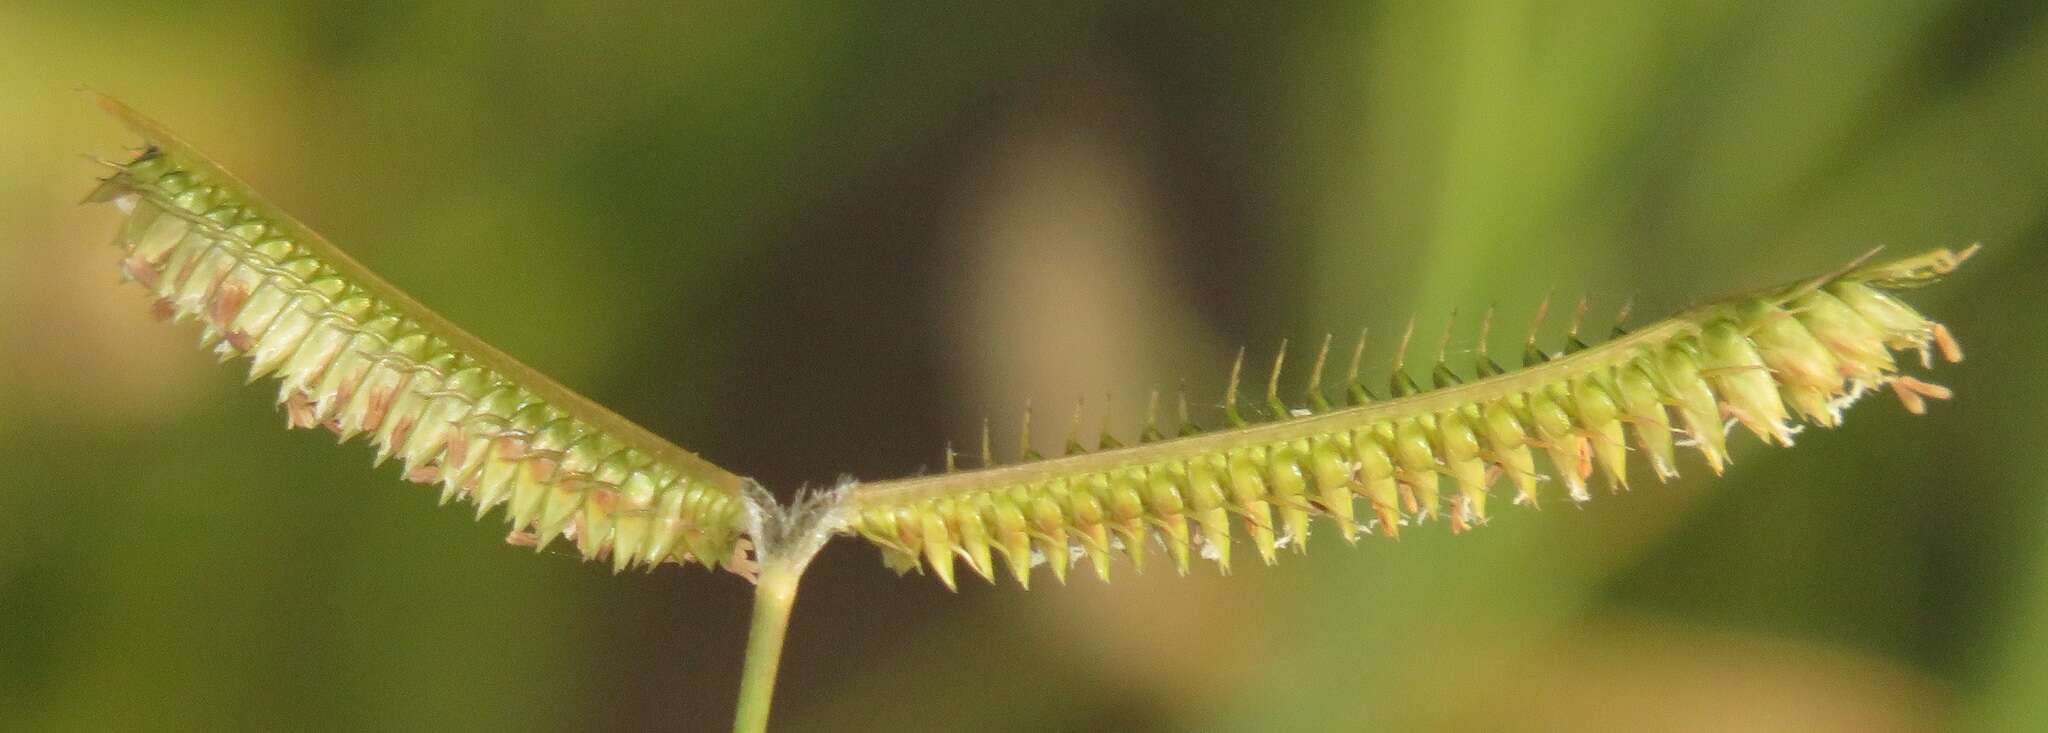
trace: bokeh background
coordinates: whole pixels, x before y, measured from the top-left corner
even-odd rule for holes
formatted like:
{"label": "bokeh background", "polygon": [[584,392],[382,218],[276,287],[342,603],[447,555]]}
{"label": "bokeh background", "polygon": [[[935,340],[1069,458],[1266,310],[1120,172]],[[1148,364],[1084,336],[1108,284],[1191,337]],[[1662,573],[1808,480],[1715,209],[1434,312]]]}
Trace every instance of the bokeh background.
{"label": "bokeh background", "polygon": [[799,486],[927,471],[988,414],[1006,446],[1024,401],[1040,404],[1039,442],[1056,449],[1067,404],[1086,395],[1085,426],[1132,424],[1148,386],[1185,383],[1211,403],[1232,352],[1420,319],[1423,333],[1494,303],[1520,324],[1546,291],[1590,294],[1598,326],[1628,295],[1652,318],[1699,298],[1825,270],[1877,244],[1897,253],[1983,241],[1985,254],[1917,303],[1955,326],[1972,358],[1934,375],[1960,394],[1921,419],[1876,399],[1787,452],[1742,437],[1724,480],[1690,461],[1686,479],[1572,507],[1503,511],[1491,528],[1454,539],[1437,530],[1320,551],[1224,577],[1163,573],[1019,589],[893,577],[865,545],[833,545],[812,569],[796,614],[776,714],[782,730],[2015,730],[2048,727],[2048,382],[2048,14],[2039,2],[1189,3],[873,4],[187,3],[11,1],[0,5],[0,547],[0,730],[714,730],[728,726],[750,589],[735,577],[677,570],[631,575],[503,547],[500,523],[476,523],[318,432],[285,432],[267,394],[190,349],[196,333],[151,322],[139,291],[115,284],[111,208],[74,206],[98,171],[81,153],[115,157],[136,141],[70,91],[90,85],[155,114],[363,260],[477,333],[659,432],[788,494]]}

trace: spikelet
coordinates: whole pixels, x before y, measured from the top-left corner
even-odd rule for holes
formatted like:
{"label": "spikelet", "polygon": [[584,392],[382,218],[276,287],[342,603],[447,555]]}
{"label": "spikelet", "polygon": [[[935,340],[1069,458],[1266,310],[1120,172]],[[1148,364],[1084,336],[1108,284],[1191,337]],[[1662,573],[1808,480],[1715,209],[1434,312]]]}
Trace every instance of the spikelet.
{"label": "spikelet", "polygon": [[[1430,391],[1423,391],[1396,360],[1391,401],[1377,402],[1357,377],[1357,348],[1336,408],[1321,384],[1327,337],[1311,372],[1304,407],[1290,408],[1278,400],[1280,357],[1267,389],[1267,423],[1247,421],[1236,397],[1243,356],[1233,368],[1222,430],[1205,433],[1184,418],[1179,438],[1167,439],[1148,413],[1144,439],[1130,447],[1103,440],[1108,449],[961,472],[858,485],[846,496],[844,531],[870,539],[899,573],[922,568],[952,587],[956,557],[992,580],[990,545],[996,548],[1015,580],[1028,586],[1032,566],[1043,562],[1064,582],[1069,561],[1086,557],[1106,579],[1111,555],[1120,551],[1137,564],[1151,544],[1163,545],[1176,570],[1186,574],[1195,555],[1210,559],[1228,573],[1233,532],[1241,532],[1265,563],[1275,562],[1278,546],[1305,547],[1311,514],[1331,518],[1346,541],[1363,531],[1396,538],[1404,526],[1444,518],[1455,532],[1486,523],[1492,485],[1506,481],[1517,503],[1535,505],[1549,491],[1583,502],[1596,472],[1613,491],[1628,488],[1628,453],[1637,453],[1660,481],[1678,476],[1675,433],[1700,452],[1707,467],[1718,475],[1729,462],[1725,430],[1737,424],[1767,443],[1792,444],[1796,419],[1828,428],[1839,424],[1849,403],[1887,386],[1910,412],[1923,413],[1927,399],[1947,399],[1949,390],[1900,373],[1896,350],[1916,350],[1922,364],[1963,357],[1949,331],[1896,298],[1896,292],[1936,281],[1976,251],[1940,250],[1877,265],[1854,264],[1838,272],[1697,307],[1670,318],[1593,347],[1578,339],[1583,300],[1560,353],[1542,350],[1532,329],[1521,371],[1504,371],[1484,348],[1492,312],[1482,321],[1471,382],[1447,365],[1448,331],[1439,348]],[[1398,352],[1405,356],[1413,323]]]}
{"label": "spikelet", "polygon": [[199,323],[202,346],[222,358],[248,357],[249,379],[276,378],[279,402],[291,427],[325,427],[344,441],[361,436],[372,444],[378,464],[396,458],[408,480],[441,486],[441,501],[462,498],[476,503],[479,515],[501,504],[512,525],[511,542],[544,548],[565,537],[585,559],[608,560],[615,570],[691,561],[745,573],[746,481],[641,429],[470,336],[381,280],[306,228],[263,202],[251,190],[159,126],[110,98],[97,100],[147,140],[149,147],[106,179],[87,200],[113,202],[127,214],[114,242],[124,253],[120,271],[148,291],[160,318]]}

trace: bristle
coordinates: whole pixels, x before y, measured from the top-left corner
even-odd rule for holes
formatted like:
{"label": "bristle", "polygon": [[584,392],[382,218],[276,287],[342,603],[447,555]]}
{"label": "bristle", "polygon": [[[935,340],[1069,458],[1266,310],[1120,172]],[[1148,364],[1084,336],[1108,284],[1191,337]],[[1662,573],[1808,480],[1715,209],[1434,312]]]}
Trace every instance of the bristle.
{"label": "bristle", "polygon": [[1416,321],[1415,317],[1411,316],[1400,340],[1393,359],[1391,374],[1389,378],[1389,389],[1394,398],[1410,397],[1423,391],[1406,369],[1405,357],[1415,331]]}
{"label": "bristle", "polygon": [[1373,400],[1372,395],[1360,380],[1361,360],[1369,331],[1362,328],[1352,350],[1345,379],[1348,404],[1352,406],[1364,405]]}
{"label": "bristle", "polygon": [[981,423],[980,442],[981,464],[983,468],[995,467],[996,463],[994,456],[990,422],[988,418],[984,417]]}
{"label": "bristle", "polygon": [[1200,429],[1191,418],[1189,403],[1184,384],[1177,393],[1177,416],[1178,422],[1177,433],[1178,437],[1189,437],[1200,433]]}
{"label": "bristle", "polygon": [[1018,453],[1020,462],[1028,462],[1042,459],[1043,457],[1033,446],[1031,438],[1031,425],[1034,411],[1031,401],[1027,398],[1022,412],[1019,436],[1019,448]]}
{"label": "bristle", "polygon": [[1495,307],[1490,304],[1482,317],[1476,341],[1474,367],[1480,379],[1504,373],[1504,369],[1490,357],[1488,349]]}
{"label": "bristle", "polygon": [[1405,371],[1405,363],[1406,353],[1412,340],[1416,325],[1416,317],[1411,315],[1404,329],[1403,334],[1398,343],[1392,362],[1391,370],[1397,373]]}
{"label": "bristle", "polygon": [[1068,432],[1063,451],[1067,455],[1076,455],[1088,452],[1080,441],[1080,433],[1083,413],[1085,408],[1085,398],[1077,396],[1074,408],[1070,417]]}
{"label": "bristle", "polygon": [[1443,330],[1438,342],[1435,361],[1439,364],[1446,363],[1449,348],[1458,318],[1458,310],[1454,307],[1450,312]]}
{"label": "bristle", "polygon": [[1157,418],[1160,396],[1158,388],[1154,387],[1149,392],[1145,410],[1144,426],[1139,437],[1139,443],[1150,443],[1165,439],[1163,434],[1158,425]]}
{"label": "bristle", "polygon": [[1328,413],[1332,408],[1322,390],[1321,381],[1334,334],[1326,333],[1317,352],[1304,391],[1304,397],[1313,413]]}
{"label": "bristle", "polygon": [[1631,312],[1634,304],[1634,296],[1625,298],[1615,317],[1611,332],[1611,338],[1620,338],[1627,335],[1628,331],[1624,327]]}
{"label": "bristle", "polygon": [[1432,384],[1437,389],[1449,388],[1463,382],[1449,366],[1447,360],[1450,344],[1457,319],[1457,311],[1453,308],[1438,343],[1436,358],[1431,372]]}
{"label": "bristle", "polygon": [[1550,360],[1551,356],[1538,346],[1538,338],[1541,328],[1547,317],[1554,293],[1547,292],[1538,305],[1525,339],[1523,358],[1523,366],[1527,368],[1536,366]]}
{"label": "bristle", "polygon": [[1269,419],[1283,419],[1288,416],[1288,407],[1279,399],[1279,385],[1286,355],[1288,342],[1283,337],[1276,352],[1266,391],[1265,407],[1268,412]]}
{"label": "bristle", "polygon": [[1112,434],[1110,425],[1115,412],[1114,393],[1106,393],[1104,399],[1104,407],[1100,430],[1097,435],[1096,450],[1110,450],[1123,447],[1123,443]]}
{"label": "bristle", "polygon": [[1241,346],[1234,358],[1223,402],[1227,424],[1233,428],[1246,426],[1247,422],[1240,413],[1237,406],[1239,387],[1245,355],[1245,348]]}
{"label": "bristle", "polygon": [[1579,338],[1579,333],[1589,308],[1589,299],[1583,295],[1578,301],[1566,331],[1566,344],[1564,350],[1564,354],[1573,354],[1591,347]]}

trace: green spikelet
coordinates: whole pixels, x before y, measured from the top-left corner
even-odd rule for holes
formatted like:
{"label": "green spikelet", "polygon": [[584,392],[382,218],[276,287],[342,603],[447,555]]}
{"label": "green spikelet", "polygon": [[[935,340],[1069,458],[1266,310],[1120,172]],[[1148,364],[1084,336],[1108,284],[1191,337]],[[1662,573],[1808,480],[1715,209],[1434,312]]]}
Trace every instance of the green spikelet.
{"label": "green spikelet", "polygon": [[585,559],[608,559],[615,570],[685,561],[744,571],[741,541],[747,481],[643,430],[474,338],[384,282],[159,126],[111,98],[98,97],[100,104],[145,138],[150,146],[103,181],[88,200],[116,203],[127,215],[114,240],[124,253],[120,271],[151,293],[158,316],[201,324],[203,346],[223,358],[248,357],[250,381],[269,376],[279,380],[278,400],[292,427],[325,427],[343,440],[367,436],[378,463],[396,458],[409,480],[441,486],[441,499],[469,498],[483,511],[503,503],[516,541],[544,548],[566,536]]}
{"label": "green spikelet", "polygon": [[[1146,440],[1100,451],[963,472],[858,485],[846,496],[848,523],[841,529],[877,543],[891,567],[915,567],[921,558],[942,569],[955,554],[987,557],[958,530],[1027,522],[1036,552],[1005,551],[1012,578],[1028,584],[1031,565],[1043,561],[1063,580],[1069,556],[1084,556],[1107,578],[1106,524],[1114,529],[1114,545],[1138,565],[1150,545],[1161,544],[1183,573],[1191,555],[1206,556],[1228,572],[1233,518],[1262,561],[1274,562],[1280,546],[1304,547],[1312,514],[1330,517],[1346,540],[1363,531],[1396,538],[1404,525],[1444,518],[1456,532],[1486,523],[1492,486],[1506,479],[1517,503],[1537,504],[1543,492],[1561,492],[1574,502],[1590,499],[1587,482],[1597,472],[1614,491],[1627,488],[1630,441],[1660,481],[1679,474],[1673,432],[1682,431],[1715,474],[1727,464],[1724,417],[1769,443],[1791,445],[1795,419],[1825,427],[1837,426],[1847,405],[1885,386],[1912,412],[1923,412],[1926,399],[1946,399],[1949,390],[1900,373],[1895,350],[1916,349],[1922,364],[1963,357],[1948,330],[1900,301],[1896,292],[1936,281],[1974,253],[1974,247],[1958,252],[1940,250],[1877,265],[1856,264],[1832,274],[1703,305],[1593,347],[1578,339],[1581,304],[1560,354],[1541,350],[1532,331],[1521,371],[1505,372],[1479,348],[1472,381],[1465,381],[1439,357],[1426,392],[1396,362],[1391,401],[1371,402],[1353,368],[1342,388],[1352,406],[1333,410],[1319,383],[1328,340],[1317,357],[1304,407],[1293,410],[1278,401],[1279,358],[1266,394],[1272,421],[1252,425],[1238,409],[1239,356],[1225,400],[1226,429],[1203,433],[1184,424],[1179,438],[1165,439],[1148,416]],[[898,531],[908,521],[925,528],[914,535]],[[1536,465],[1537,452],[1549,458],[1547,472]]]}

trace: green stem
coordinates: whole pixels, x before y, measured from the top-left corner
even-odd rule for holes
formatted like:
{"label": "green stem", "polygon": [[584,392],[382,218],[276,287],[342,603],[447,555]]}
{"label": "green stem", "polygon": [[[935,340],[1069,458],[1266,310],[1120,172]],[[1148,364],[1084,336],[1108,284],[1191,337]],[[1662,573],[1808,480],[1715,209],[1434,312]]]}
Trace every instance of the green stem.
{"label": "green stem", "polygon": [[838,508],[845,490],[814,494],[801,492],[789,505],[780,505],[765,489],[749,482],[745,494],[749,503],[749,536],[756,542],[755,551],[760,570],[756,582],[753,617],[745,657],[734,724],[735,733],[760,733],[766,731],[783,642],[800,578],[823,545],[846,525]]}
{"label": "green stem", "polygon": [[734,727],[735,733],[759,733],[766,730],[782,646],[799,580],[804,568],[803,564],[774,563],[763,568],[757,582],[754,610],[743,670]]}

